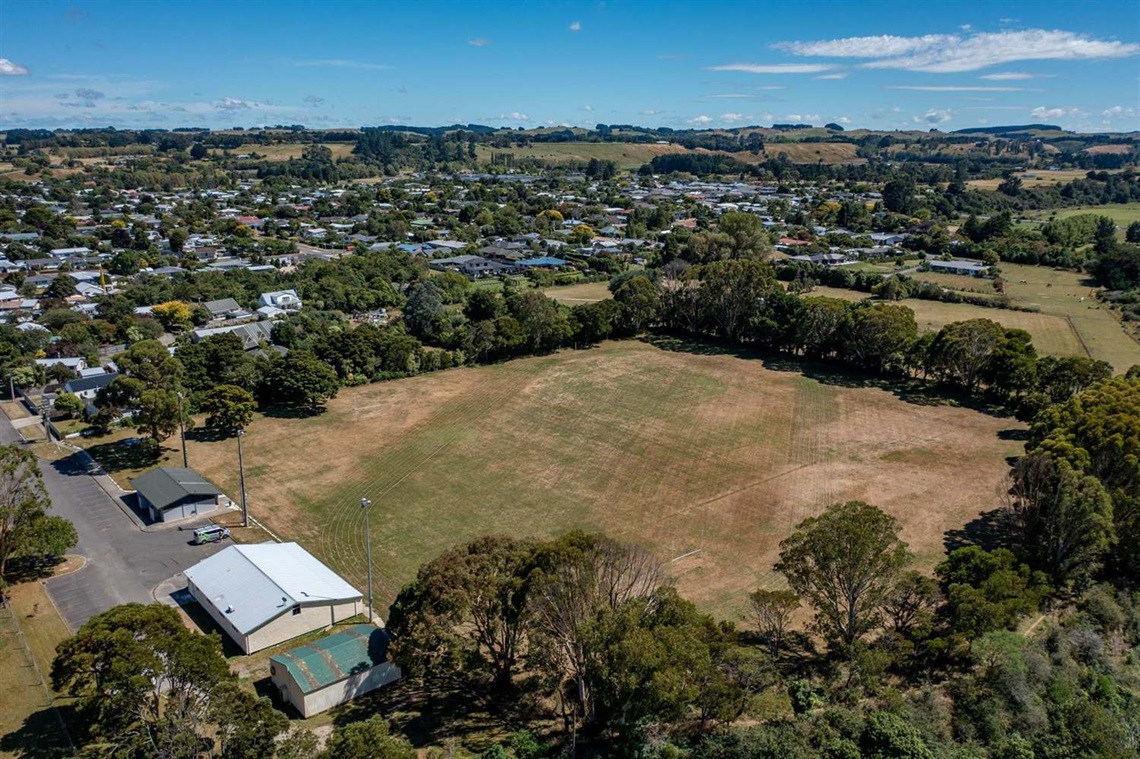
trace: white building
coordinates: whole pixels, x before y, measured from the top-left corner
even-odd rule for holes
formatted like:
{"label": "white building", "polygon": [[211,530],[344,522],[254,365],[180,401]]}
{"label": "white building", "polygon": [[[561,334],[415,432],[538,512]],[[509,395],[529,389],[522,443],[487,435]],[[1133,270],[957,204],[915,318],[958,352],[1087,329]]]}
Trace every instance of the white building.
{"label": "white building", "polygon": [[348,619],[363,612],[362,594],[296,543],[268,543],[255,545],[233,545],[186,570],[189,591],[234,642],[247,654]]}

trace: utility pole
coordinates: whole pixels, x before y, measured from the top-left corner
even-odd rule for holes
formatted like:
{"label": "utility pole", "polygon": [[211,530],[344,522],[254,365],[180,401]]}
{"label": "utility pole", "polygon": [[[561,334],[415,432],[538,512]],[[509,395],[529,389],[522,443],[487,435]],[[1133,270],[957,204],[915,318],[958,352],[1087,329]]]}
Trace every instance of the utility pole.
{"label": "utility pole", "polygon": [[184,468],[188,468],[188,460],[186,444],[184,420],[183,407],[183,400],[184,396],[181,390],[177,392],[178,402],[179,423],[183,462]]}
{"label": "utility pole", "polygon": [[240,488],[240,496],[243,519],[242,526],[249,527],[249,521],[244,473],[244,467],[242,445],[242,438],[245,433],[244,429],[237,429]]}
{"label": "utility pole", "polygon": [[369,518],[372,502],[368,498],[361,498],[361,507],[364,511],[365,518],[364,520],[366,539],[367,585],[367,599],[368,623],[372,624],[373,619],[372,600],[372,573],[370,520]]}

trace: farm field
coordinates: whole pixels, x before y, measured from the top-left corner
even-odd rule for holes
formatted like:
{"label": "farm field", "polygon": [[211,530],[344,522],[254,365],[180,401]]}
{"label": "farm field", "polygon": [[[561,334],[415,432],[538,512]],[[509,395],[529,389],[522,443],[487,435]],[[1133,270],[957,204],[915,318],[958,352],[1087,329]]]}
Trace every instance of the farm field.
{"label": "farm field", "polygon": [[[1088,170],[1082,169],[1064,169],[1055,171],[1043,170],[1022,171],[1015,174],[1022,179],[1022,186],[1026,188],[1066,184],[1077,179],[1083,179],[1088,175]],[[973,188],[995,190],[1003,180],[999,177],[990,179],[970,180],[966,184]]]}
{"label": "farm field", "polygon": [[1140,221],[1140,203],[1133,203],[1129,204],[1114,204],[1058,209],[1037,212],[1037,216],[1044,220],[1051,218],[1063,219],[1078,215],[1089,214],[1108,216],[1119,226],[1124,227],[1133,222]]}
{"label": "farm field", "polygon": [[[797,523],[835,501],[864,498],[895,514],[922,566],[930,568],[944,552],[943,537],[995,505],[1007,457],[1020,449],[1009,433],[1020,424],[951,405],[905,403],[887,390],[819,381],[795,372],[769,369],[759,360],[712,353],[702,344],[625,342],[343,390],[322,415],[310,418],[257,417],[244,438],[247,486],[252,514],[285,539],[296,539],[359,586],[365,582],[362,496],[374,500],[371,518],[377,606],[383,610],[422,563],[456,543],[484,534],[548,536],[573,528],[597,529],[645,545],[668,563],[679,589],[707,609],[732,618],[741,611],[748,591],[781,582],[771,569],[780,542]],[[191,442],[192,465],[228,492],[238,492],[235,441]]]}
{"label": "farm field", "polygon": [[[254,144],[244,145],[239,148],[230,150],[231,154],[255,153],[270,161],[285,161],[291,159],[300,158],[307,144],[299,143],[283,143],[270,145],[260,145]],[[351,154],[354,143],[323,143],[332,151],[334,159],[342,158]],[[219,156],[224,155],[224,150],[215,148],[210,151],[212,155]]]}
{"label": "farm field", "polygon": [[[593,158],[615,161],[620,169],[630,170],[636,169],[658,155],[677,153],[713,153],[704,149],[691,150],[678,144],[569,142],[565,143],[539,143],[524,147],[493,148],[483,145],[477,146],[478,159],[489,161],[492,153],[510,153],[521,158],[532,158],[552,162],[575,161],[586,162]],[[777,157],[781,153],[786,153],[789,161],[797,163],[851,163],[863,161],[855,156],[856,146],[848,143],[810,143],[789,142],[767,144],[761,154],[746,152],[723,153],[745,163],[755,163]]]}

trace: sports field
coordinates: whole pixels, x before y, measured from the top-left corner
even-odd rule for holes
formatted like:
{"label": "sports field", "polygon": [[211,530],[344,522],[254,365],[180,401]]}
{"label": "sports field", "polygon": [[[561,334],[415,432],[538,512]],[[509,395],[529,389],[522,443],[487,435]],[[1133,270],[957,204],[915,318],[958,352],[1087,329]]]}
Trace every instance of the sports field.
{"label": "sports field", "polygon": [[[256,418],[243,441],[251,512],[285,539],[297,539],[362,588],[365,576],[361,497],[372,498],[372,531],[378,605],[385,608],[419,565],[452,544],[485,534],[549,536],[571,528],[597,529],[647,546],[668,562],[680,590],[712,612],[738,614],[750,589],[779,584],[771,569],[780,542],[799,521],[835,501],[858,498],[880,505],[902,520],[905,536],[928,568],[942,555],[944,534],[994,506],[1006,462],[1020,447],[1006,432],[1021,425],[956,406],[904,402],[885,390],[810,379],[798,372],[768,369],[757,359],[710,353],[703,346],[627,342],[347,389],[318,418]],[[235,442],[193,443],[189,454],[194,466],[231,494],[238,492]]]}

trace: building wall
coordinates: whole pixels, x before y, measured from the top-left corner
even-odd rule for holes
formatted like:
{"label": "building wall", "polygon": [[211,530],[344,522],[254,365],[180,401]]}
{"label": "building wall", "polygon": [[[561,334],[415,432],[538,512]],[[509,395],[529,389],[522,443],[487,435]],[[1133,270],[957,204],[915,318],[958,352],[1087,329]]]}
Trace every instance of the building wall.
{"label": "building wall", "polygon": [[349,618],[361,612],[363,607],[359,600],[344,603],[301,606],[298,615],[291,609],[248,635],[244,649],[248,654],[291,639],[311,631],[324,628]]}
{"label": "building wall", "polygon": [[366,671],[355,674],[343,680],[307,694],[303,693],[285,666],[272,665],[276,671],[271,678],[281,697],[299,711],[303,717],[308,718],[351,700],[397,680],[401,675],[400,667],[391,662],[385,662]]}
{"label": "building wall", "polygon": [[218,609],[211,601],[192,581],[188,581],[188,589],[192,595],[233,642],[246,653],[250,653],[246,647],[246,639],[230,622],[222,610]]}

